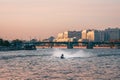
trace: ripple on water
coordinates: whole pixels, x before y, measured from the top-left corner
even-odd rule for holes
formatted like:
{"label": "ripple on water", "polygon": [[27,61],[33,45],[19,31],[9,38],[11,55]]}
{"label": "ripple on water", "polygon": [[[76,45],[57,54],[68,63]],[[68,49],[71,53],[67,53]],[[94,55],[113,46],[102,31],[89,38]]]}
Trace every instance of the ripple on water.
{"label": "ripple on water", "polygon": [[[10,51],[3,53],[5,52],[0,53],[0,80],[120,80],[120,65],[119,50],[113,50],[111,51],[112,53],[108,52],[111,50],[103,50],[104,53],[101,54],[99,50],[94,50],[96,49],[90,50],[84,50],[84,48],[81,52],[79,49],[66,50],[68,49],[61,49],[56,51],[57,50],[55,49],[43,49],[45,50],[39,49],[41,50],[33,51],[18,51],[8,52]],[[61,52],[65,52],[69,55],[70,52],[75,52],[73,56],[69,57],[70,58],[61,59],[58,57],[61,55]],[[54,52],[57,52],[58,56],[52,55],[56,53]],[[116,54],[118,55],[113,55],[113,52]],[[102,55],[100,56],[95,56],[97,55]],[[60,52],[59,54],[59,50]],[[84,53],[84,57],[83,55]],[[89,54],[89,58],[88,56]]]}

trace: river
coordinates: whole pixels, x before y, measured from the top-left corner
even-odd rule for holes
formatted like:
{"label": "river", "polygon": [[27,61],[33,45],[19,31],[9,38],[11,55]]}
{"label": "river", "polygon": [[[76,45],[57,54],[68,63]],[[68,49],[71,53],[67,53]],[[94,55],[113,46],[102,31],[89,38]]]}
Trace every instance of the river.
{"label": "river", "polygon": [[[10,51],[6,51],[0,52],[0,80],[120,80],[120,49],[69,49],[51,48],[53,49],[47,48],[49,49],[44,49],[30,50]],[[61,54],[64,54],[65,58],[66,59],[60,59]]]}

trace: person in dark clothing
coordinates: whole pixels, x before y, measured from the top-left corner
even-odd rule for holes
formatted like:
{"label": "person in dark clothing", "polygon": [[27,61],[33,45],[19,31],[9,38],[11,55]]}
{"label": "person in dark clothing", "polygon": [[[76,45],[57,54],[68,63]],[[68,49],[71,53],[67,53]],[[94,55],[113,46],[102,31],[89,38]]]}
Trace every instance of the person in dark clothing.
{"label": "person in dark clothing", "polygon": [[60,58],[63,59],[64,59],[64,55],[62,54]]}

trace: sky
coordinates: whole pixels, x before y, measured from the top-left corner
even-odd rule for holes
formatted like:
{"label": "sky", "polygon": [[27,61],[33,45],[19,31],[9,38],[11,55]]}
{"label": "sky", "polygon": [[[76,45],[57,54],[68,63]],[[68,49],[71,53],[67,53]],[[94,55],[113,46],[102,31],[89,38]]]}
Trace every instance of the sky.
{"label": "sky", "polygon": [[119,29],[120,27],[120,0],[0,0],[0,37],[6,39],[26,39],[35,38],[40,39],[47,38],[50,36],[57,36],[58,33],[70,30],[74,30],[93,29],[104,29],[109,27],[114,28],[118,27]]}

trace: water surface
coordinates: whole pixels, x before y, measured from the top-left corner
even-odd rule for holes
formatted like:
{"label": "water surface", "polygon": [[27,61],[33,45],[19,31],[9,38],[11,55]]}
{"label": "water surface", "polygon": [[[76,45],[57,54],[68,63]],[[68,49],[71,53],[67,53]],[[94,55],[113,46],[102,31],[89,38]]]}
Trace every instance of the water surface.
{"label": "water surface", "polygon": [[[54,49],[40,49],[29,51],[12,51],[0,52],[0,80],[120,80],[120,49],[56,49],[52,48]],[[64,54],[65,58],[66,59],[60,59],[61,54]]]}

